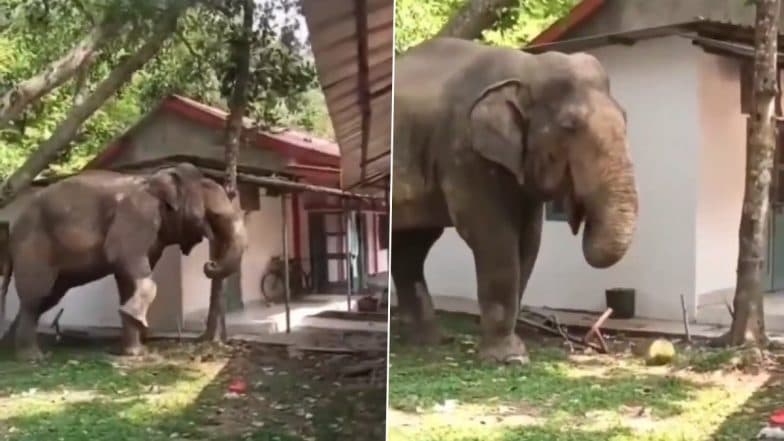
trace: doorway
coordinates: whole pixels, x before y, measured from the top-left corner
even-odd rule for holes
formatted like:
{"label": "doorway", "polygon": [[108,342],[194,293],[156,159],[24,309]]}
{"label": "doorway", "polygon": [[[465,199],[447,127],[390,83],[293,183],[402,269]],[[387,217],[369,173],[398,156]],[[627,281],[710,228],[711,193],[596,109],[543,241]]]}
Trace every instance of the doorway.
{"label": "doorway", "polygon": [[784,121],[778,119],[778,135],[770,194],[770,207],[767,225],[768,243],[767,260],[764,267],[768,280],[768,289],[772,291],[784,290],[784,153],[782,149],[784,145]]}

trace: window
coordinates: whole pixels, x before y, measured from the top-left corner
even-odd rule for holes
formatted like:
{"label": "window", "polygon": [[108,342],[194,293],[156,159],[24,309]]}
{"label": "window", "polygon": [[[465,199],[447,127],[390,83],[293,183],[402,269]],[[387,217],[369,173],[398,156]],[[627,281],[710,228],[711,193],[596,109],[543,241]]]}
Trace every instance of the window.
{"label": "window", "polygon": [[549,221],[569,221],[565,210],[560,200],[555,200],[550,202],[546,203],[545,208],[545,219]]}
{"label": "window", "polygon": [[389,236],[389,218],[388,214],[378,214],[378,226],[377,230],[378,234],[379,247],[381,250],[385,250],[388,248]]}

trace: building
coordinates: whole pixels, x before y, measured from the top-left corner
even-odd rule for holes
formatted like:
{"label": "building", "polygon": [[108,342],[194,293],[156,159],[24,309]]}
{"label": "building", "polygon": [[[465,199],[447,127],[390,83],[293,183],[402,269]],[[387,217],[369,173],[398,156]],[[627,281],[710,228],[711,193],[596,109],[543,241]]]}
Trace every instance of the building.
{"label": "building", "polygon": [[[639,192],[640,212],[636,236],[626,256],[617,265],[605,270],[594,269],[584,262],[580,247],[580,237],[572,236],[566,223],[554,207],[548,206],[539,257],[523,299],[525,305],[600,312],[606,308],[604,293],[607,288],[624,287],[637,289],[637,316],[681,321],[680,295],[684,295],[689,318],[703,323],[727,323],[729,318],[723,302],[734,293],[738,246],[738,231],[744,187],[745,139],[753,41],[754,8],[741,1],[695,0],[582,0],[562,19],[536,37],[525,50],[536,53],[553,50],[567,52],[584,51],[598,57],[610,76],[612,93],[627,110],[629,138]],[[431,251],[426,264],[426,278],[438,306],[448,298],[476,300],[476,284],[472,254],[452,228],[447,230]],[[784,289],[784,191],[773,193],[766,286],[772,292]],[[777,183],[783,178],[781,163],[777,163],[774,179]],[[773,293],[766,301],[775,303],[779,300]]]}
{"label": "building", "polygon": [[[181,96],[169,96],[132,127],[116,139],[86,167],[139,172],[182,161],[190,162],[205,171],[220,172],[224,167],[224,128],[228,113]],[[344,293],[346,284],[345,229],[340,219],[346,209],[341,199],[328,192],[293,192],[285,201],[290,255],[301,260],[303,267],[311,274],[317,293],[327,293],[339,289]],[[341,177],[339,149],[335,143],[290,130],[267,132],[256,129],[251,120],[245,120],[247,143],[241,147],[238,169],[241,174],[251,176],[275,176],[328,189],[338,189]],[[270,259],[283,253],[283,194],[273,186],[263,186],[240,178],[238,183],[241,205],[245,211],[249,242],[240,271],[227,282],[227,303],[230,313],[262,301],[261,281]],[[167,247],[154,272],[159,294],[149,311],[149,324],[152,331],[175,331],[189,323],[202,323],[209,305],[210,282],[201,269],[208,256],[208,245],[205,239],[187,256],[183,256],[177,247]],[[47,326],[59,311],[64,310],[58,322],[64,327],[119,328],[117,289],[111,276],[69,291],[59,304],[42,317],[42,325]],[[350,207],[355,216],[359,241],[359,263],[367,274],[387,272],[386,240],[379,240],[380,225],[384,223],[386,207],[366,203]],[[0,219],[10,222],[44,182],[38,182],[0,212]],[[9,319],[15,314],[19,303],[12,283],[8,303]]]}
{"label": "building", "polygon": [[[372,195],[388,202],[390,182],[392,95],[394,15],[394,0],[302,0],[303,14],[306,19],[317,71],[341,153],[342,189]],[[375,288],[385,290],[388,286],[388,275],[380,272],[372,281]],[[388,234],[387,215],[382,224]]]}

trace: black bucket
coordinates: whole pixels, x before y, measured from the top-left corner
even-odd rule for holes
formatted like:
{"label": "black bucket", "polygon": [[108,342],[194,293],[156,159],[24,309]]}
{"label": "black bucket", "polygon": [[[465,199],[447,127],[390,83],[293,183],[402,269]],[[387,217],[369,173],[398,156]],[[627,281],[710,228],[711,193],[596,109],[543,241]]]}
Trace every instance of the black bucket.
{"label": "black bucket", "polygon": [[606,303],[607,307],[612,308],[613,312],[610,318],[625,319],[629,319],[634,317],[635,313],[635,289],[631,288],[613,288],[605,290],[606,298]]}

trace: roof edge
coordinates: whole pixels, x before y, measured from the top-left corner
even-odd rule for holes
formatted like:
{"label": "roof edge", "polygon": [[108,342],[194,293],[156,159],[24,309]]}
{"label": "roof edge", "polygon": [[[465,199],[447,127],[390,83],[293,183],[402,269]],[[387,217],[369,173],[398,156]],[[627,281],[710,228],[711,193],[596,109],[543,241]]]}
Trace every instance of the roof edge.
{"label": "roof edge", "polygon": [[605,0],[582,0],[572,8],[566,16],[556,21],[530,41],[526,46],[540,45],[555,42],[571,30],[575,28],[594,15],[604,4]]}

